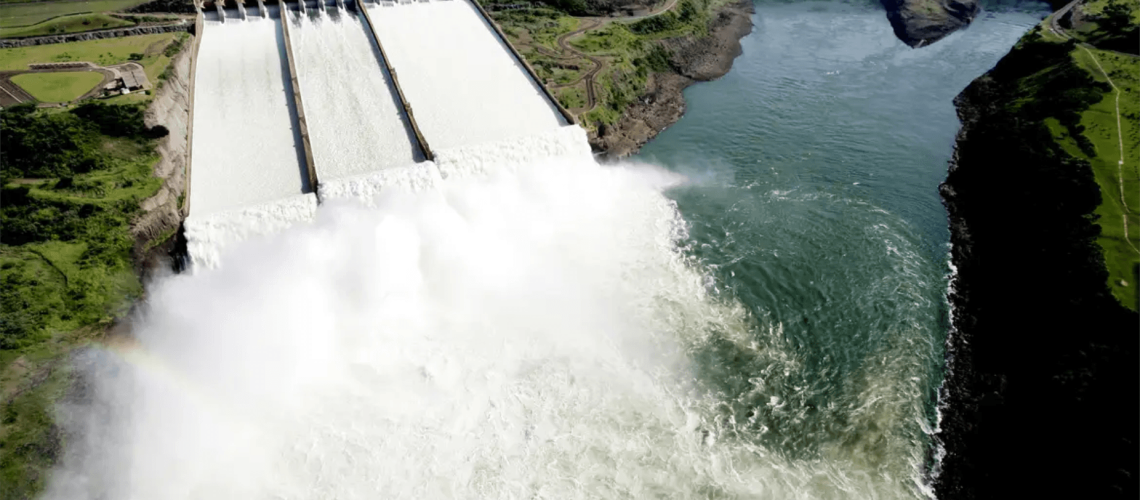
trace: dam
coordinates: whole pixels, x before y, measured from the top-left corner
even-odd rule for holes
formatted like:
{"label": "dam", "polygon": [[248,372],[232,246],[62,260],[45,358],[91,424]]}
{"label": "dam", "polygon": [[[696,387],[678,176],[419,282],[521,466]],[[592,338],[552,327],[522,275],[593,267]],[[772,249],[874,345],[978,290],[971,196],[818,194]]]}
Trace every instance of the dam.
{"label": "dam", "polygon": [[188,212],[185,227],[190,258],[195,265],[217,266],[224,246],[312,219],[323,200],[350,197],[366,204],[383,188],[422,189],[449,175],[509,158],[517,163],[547,156],[589,155],[582,131],[545,90],[483,10],[471,0],[439,0],[412,2],[327,1],[249,5],[231,1],[199,4],[200,36],[196,38]]}

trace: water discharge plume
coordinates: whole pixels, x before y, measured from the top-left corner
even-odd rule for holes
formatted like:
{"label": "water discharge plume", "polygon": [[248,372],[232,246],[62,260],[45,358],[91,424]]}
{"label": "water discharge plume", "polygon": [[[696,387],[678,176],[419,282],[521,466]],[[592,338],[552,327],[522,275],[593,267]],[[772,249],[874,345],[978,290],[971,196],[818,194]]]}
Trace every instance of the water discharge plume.
{"label": "water discharge plume", "polygon": [[890,463],[857,463],[843,452],[790,459],[735,431],[717,392],[708,390],[698,367],[700,353],[726,342],[755,358],[792,360],[772,372],[795,370],[794,353],[780,338],[778,327],[759,326],[739,305],[710,295],[707,276],[682,255],[686,228],[664,190],[684,180],[675,174],[646,166],[604,166],[573,156],[452,178],[426,190],[382,189],[370,209],[337,201],[317,211],[314,222],[226,248],[225,265],[154,284],[130,345],[88,353],[91,402],[70,414],[76,435],[50,485],[48,498],[554,498],[735,497],[780,498],[914,497],[910,476],[892,477]]}

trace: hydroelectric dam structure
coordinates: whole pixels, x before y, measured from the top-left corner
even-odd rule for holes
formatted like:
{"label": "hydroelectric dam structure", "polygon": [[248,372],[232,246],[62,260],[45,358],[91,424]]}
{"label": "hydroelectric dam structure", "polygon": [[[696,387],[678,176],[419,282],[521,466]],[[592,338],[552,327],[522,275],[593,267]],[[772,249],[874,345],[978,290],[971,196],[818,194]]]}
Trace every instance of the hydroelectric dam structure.
{"label": "hydroelectric dam structure", "polygon": [[190,154],[184,227],[190,259],[197,265],[215,266],[223,246],[314,218],[318,204],[341,198],[354,198],[366,204],[383,188],[424,189],[443,179],[493,163],[531,161],[535,155],[589,155],[589,148],[572,115],[557,102],[486,12],[473,0],[315,0],[288,2],[218,0],[199,2],[191,67]]}

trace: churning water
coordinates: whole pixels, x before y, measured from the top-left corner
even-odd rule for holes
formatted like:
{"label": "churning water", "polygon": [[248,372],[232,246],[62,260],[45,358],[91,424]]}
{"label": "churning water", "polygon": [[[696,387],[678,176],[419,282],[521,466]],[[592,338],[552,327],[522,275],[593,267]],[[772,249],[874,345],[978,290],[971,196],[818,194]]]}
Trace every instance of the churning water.
{"label": "churning water", "polygon": [[[930,49],[911,51],[893,39],[880,10],[862,4],[759,4],[756,32],[744,41],[745,53],[725,80],[691,88],[689,115],[647,148],[642,158],[670,168],[631,163],[603,166],[591,161],[582,131],[570,127],[530,137],[440,149],[436,162],[392,171],[383,188],[355,190],[363,200],[332,200],[316,211],[314,221],[226,248],[222,266],[155,282],[135,328],[136,340],[90,351],[80,362],[92,374],[91,401],[63,412],[76,436],[50,486],[49,498],[670,498],[916,498],[929,495],[923,478],[934,462],[937,393],[945,338],[946,236],[936,192],[957,126],[949,98],[995,62],[1037,16],[1000,10]],[[924,105],[922,118],[904,111]]]}

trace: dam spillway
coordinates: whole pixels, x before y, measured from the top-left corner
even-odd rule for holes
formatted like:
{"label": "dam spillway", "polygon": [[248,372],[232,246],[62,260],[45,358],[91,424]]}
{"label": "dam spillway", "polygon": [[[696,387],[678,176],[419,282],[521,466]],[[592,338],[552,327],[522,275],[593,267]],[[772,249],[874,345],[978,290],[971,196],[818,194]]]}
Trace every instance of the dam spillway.
{"label": "dam spillway", "polygon": [[191,268],[217,266],[222,248],[255,235],[271,233],[312,217],[317,201],[306,163],[301,126],[288,64],[280,8],[266,5],[265,17],[244,15],[245,6],[237,8],[204,13],[192,78],[192,136],[188,194],[188,213],[184,226]]}
{"label": "dam spillway", "polygon": [[221,19],[214,13],[207,14],[194,79],[196,88],[190,198],[191,215],[206,215],[310,192],[300,147],[291,87],[285,62],[283,36],[274,9],[269,18],[256,17]]}
{"label": "dam spillway", "polygon": [[409,165],[424,160],[424,155],[417,145],[413,132],[400,104],[391,78],[382,64],[381,56],[372,38],[371,30],[356,11],[331,7],[323,10],[310,8],[306,13],[292,12],[291,39],[298,76],[307,108],[312,145],[321,180],[327,182],[355,175],[367,174],[380,169]]}
{"label": "dam spillway", "polygon": [[[491,164],[516,163],[565,154],[589,155],[582,129],[573,126],[506,43],[496,33],[495,28],[469,0],[438,0],[431,2],[365,4],[361,2],[298,3],[251,7],[239,4],[206,11],[197,59],[194,126],[186,235],[191,262],[209,267],[219,265],[221,247],[255,236],[268,234],[314,217],[319,198],[353,197],[367,203],[384,187],[420,190],[462,170],[481,171]],[[436,148],[443,154],[432,162]]]}
{"label": "dam spillway", "polygon": [[414,107],[417,119],[428,141],[437,149],[455,148],[556,130],[566,124],[553,104],[544,96],[539,84],[533,80],[469,0],[441,0],[430,2],[367,6],[378,36],[397,71],[407,97]]}

